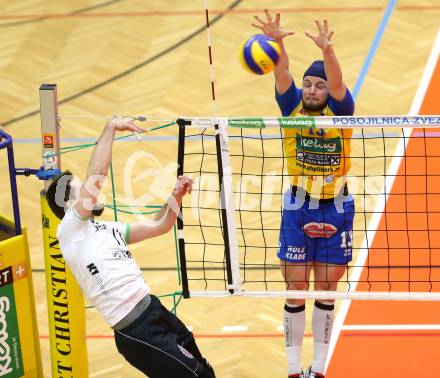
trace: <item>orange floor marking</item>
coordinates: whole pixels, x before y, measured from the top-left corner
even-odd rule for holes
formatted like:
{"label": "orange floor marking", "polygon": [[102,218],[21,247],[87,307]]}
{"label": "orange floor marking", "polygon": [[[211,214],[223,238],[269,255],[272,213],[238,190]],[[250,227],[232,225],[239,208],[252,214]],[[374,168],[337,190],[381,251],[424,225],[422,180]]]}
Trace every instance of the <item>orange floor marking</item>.
{"label": "orange floor marking", "polygon": [[[437,134],[423,139],[423,129],[413,130],[413,136],[410,138],[388,201],[370,249],[368,259],[361,275],[361,280],[356,290],[389,291],[440,291],[440,131],[429,129],[424,130],[428,134]],[[370,331],[365,330],[355,331],[341,330],[326,376],[328,378],[414,377],[421,376],[428,378],[440,377],[440,332],[430,329],[419,331],[398,330]],[[348,311],[344,324],[360,325],[365,324],[440,324],[440,302],[353,301]],[[424,115],[440,113],[440,60],[438,60],[419,113]],[[400,267],[393,269],[379,268],[369,269],[368,265],[382,266],[392,265]]]}

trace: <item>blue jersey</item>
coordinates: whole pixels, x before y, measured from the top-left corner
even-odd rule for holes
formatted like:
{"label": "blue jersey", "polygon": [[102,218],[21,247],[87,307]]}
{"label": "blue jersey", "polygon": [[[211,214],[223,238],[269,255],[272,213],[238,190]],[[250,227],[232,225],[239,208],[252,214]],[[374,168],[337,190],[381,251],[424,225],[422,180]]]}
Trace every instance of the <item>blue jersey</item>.
{"label": "blue jersey", "polygon": [[[325,200],[313,209],[307,201],[296,207],[284,206],[280,231],[278,256],[281,260],[293,263],[304,263],[312,261],[340,265],[347,264],[352,258],[352,236],[354,212],[354,202],[351,196],[340,196],[346,183],[344,179],[350,167],[350,146],[352,129],[284,129],[283,134],[288,173],[292,185],[303,190],[314,199]],[[326,105],[321,111],[310,112],[304,109],[302,98],[302,90],[297,88],[292,80],[290,88],[282,95],[276,93],[276,99],[283,116],[319,116],[352,115],[354,111],[354,103],[348,88],[343,101],[337,101],[330,96]],[[288,192],[285,197],[289,204],[295,203],[295,196]]]}

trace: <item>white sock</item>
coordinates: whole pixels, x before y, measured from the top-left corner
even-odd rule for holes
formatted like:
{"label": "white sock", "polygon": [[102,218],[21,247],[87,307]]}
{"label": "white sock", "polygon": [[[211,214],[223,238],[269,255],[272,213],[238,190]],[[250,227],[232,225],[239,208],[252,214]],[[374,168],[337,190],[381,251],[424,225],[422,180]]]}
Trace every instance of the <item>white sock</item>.
{"label": "white sock", "polygon": [[315,301],[312,319],[312,327],[314,343],[314,350],[312,367],[312,371],[324,374],[326,359],[328,354],[330,338],[333,324],[333,319],[334,305]]}
{"label": "white sock", "polygon": [[301,361],[301,350],[305,327],[305,305],[300,306],[292,305],[286,303],[284,310],[284,327],[288,368],[288,374],[296,374],[302,372]]}

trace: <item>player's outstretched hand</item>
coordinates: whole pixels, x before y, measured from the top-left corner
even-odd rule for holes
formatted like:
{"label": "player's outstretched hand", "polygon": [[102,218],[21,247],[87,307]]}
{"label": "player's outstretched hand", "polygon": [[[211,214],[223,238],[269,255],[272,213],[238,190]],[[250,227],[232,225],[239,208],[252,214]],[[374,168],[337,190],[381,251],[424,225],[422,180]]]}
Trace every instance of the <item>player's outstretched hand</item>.
{"label": "player's outstretched hand", "polygon": [[281,28],[280,23],[280,13],[277,13],[274,21],[271,15],[267,9],[265,9],[266,21],[263,21],[259,16],[255,15],[254,18],[259,23],[252,23],[251,25],[261,30],[267,36],[272,38],[277,41],[281,41],[284,38],[295,33],[291,31],[286,31]]}
{"label": "player's outstretched hand", "polygon": [[141,133],[145,131],[145,130],[138,126],[129,118],[126,118],[114,117],[109,120],[107,125],[114,128],[117,131],[130,131],[136,133]]}
{"label": "player's outstretched hand", "polygon": [[194,182],[193,179],[190,178],[186,176],[179,176],[176,182],[175,187],[172,194],[176,199],[178,202],[182,199],[184,195],[188,193],[189,195],[192,191],[192,186]]}
{"label": "player's outstretched hand", "polygon": [[332,37],[334,33],[333,31],[329,31],[327,19],[323,20],[323,25],[317,20],[315,20],[318,30],[318,34],[314,35],[306,31],[305,35],[314,41],[316,45],[324,51],[328,50],[329,49],[333,46],[333,42],[331,40]]}

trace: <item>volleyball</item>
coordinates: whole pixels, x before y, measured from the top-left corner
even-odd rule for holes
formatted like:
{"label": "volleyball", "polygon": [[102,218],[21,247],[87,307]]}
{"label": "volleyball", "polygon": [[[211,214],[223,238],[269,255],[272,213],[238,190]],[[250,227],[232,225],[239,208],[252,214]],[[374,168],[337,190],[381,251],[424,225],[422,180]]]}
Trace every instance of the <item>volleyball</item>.
{"label": "volleyball", "polygon": [[261,75],[269,73],[274,69],[279,59],[281,53],[281,49],[278,43],[274,39],[262,34],[258,34],[249,38],[242,43],[239,52],[239,56],[242,66],[251,73]]}

